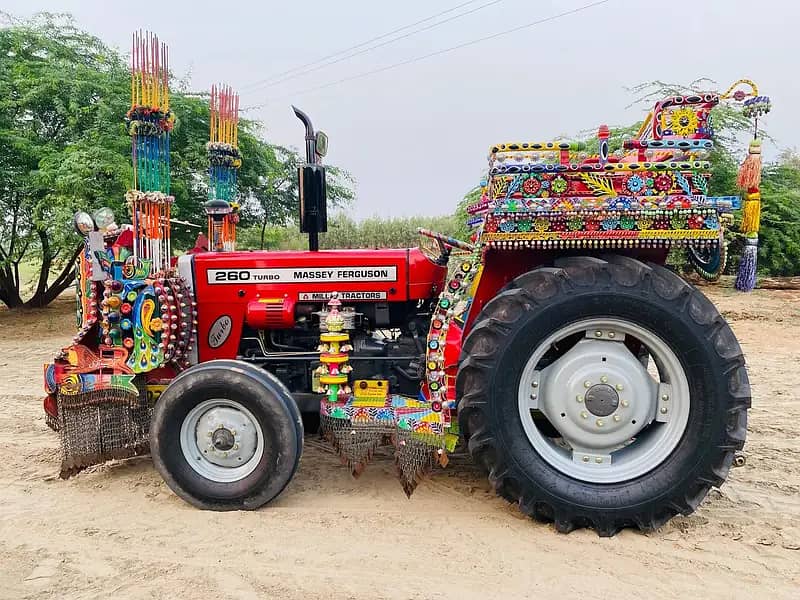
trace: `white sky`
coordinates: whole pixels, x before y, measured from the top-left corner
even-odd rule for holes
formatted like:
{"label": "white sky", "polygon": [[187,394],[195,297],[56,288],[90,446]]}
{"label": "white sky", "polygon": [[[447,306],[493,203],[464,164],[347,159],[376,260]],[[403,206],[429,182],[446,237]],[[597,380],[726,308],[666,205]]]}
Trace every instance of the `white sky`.
{"label": "white sky", "polygon": [[[626,108],[634,98],[625,88],[654,79],[684,84],[704,75],[717,81],[720,92],[737,78],[752,78],[775,106],[763,123],[779,144],[767,154],[796,145],[800,126],[794,112],[800,104],[800,84],[797,79],[797,24],[800,20],[800,3],[793,0],[687,0],[679,1],[613,0],[579,13],[420,62],[303,95],[299,91],[402,61],[588,4],[590,0],[504,0],[452,22],[274,86],[255,88],[252,84],[453,7],[465,0],[405,0],[401,2],[307,0],[303,2],[172,0],[154,3],[151,17],[143,4],[110,0],[3,0],[2,10],[24,17],[41,10],[73,13],[78,25],[127,53],[133,28],[151,29],[170,45],[171,68],[177,76],[189,78],[191,90],[207,90],[213,82],[224,81],[240,91],[242,107],[269,103],[244,115],[263,121],[268,141],[303,148],[303,129],[288,105],[297,104],[330,136],[329,162],[346,168],[356,177],[358,198],[353,210],[355,217],[447,214],[480,177],[490,144],[513,139],[545,140],[560,135],[570,135],[605,122],[612,126],[642,118],[642,107]],[[459,10],[466,11],[490,1],[479,0]]]}

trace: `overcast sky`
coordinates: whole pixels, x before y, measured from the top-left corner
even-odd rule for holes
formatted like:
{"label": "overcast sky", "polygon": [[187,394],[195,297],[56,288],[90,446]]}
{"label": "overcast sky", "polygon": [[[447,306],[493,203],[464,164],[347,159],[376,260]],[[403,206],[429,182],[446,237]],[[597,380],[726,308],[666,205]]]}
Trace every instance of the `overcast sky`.
{"label": "overcast sky", "polygon": [[559,135],[571,135],[606,122],[613,127],[642,118],[642,107],[626,108],[634,98],[625,88],[653,79],[684,84],[703,76],[717,80],[720,92],[737,78],[753,78],[774,103],[774,110],[764,121],[779,148],[794,147],[800,134],[797,25],[800,20],[800,3],[793,0],[688,0],[678,1],[612,0],[586,10],[432,58],[310,92],[305,90],[437,51],[589,4],[589,0],[477,0],[417,27],[424,27],[487,4],[491,5],[427,31],[272,86],[254,84],[417,21],[462,4],[465,0],[381,2],[359,0],[239,1],[168,0],[144,5],[112,0],[2,0],[2,9],[23,17],[42,10],[73,13],[78,25],[127,53],[133,28],[151,29],[170,45],[171,66],[176,76],[188,78],[191,90],[206,90],[214,82],[225,81],[240,91],[242,107],[260,105],[244,115],[262,121],[268,141],[302,148],[304,131],[288,106],[293,103],[305,110],[330,139],[328,162],[346,168],[356,177],[358,199],[352,211],[356,217],[448,214],[480,177],[490,144],[515,139],[543,141]]}

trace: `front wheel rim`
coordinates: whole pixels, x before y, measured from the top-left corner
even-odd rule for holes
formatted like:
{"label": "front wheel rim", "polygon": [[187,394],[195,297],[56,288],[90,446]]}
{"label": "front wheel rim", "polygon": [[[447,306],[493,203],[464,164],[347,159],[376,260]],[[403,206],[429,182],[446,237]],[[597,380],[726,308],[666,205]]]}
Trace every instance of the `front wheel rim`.
{"label": "front wheel rim", "polygon": [[264,438],[258,421],[251,411],[238,402],[228,399],[211,399],[200,403],[189,411],[182,423],[180,433],[180,445],[184,458],[193,470],[206,479],[219,483],[231,483],[242,480],[253,472],[263,457],[264,449]]}
{"label": "front wheel rim", "polygon": [[[523,369],[518,390],[519,415],[525,432],[534,449],[548,464],[569,477],[592,483],[615,483],[633,479],[653,470],[665,461],[678,445],[686,429],[690,410],[690,395],[688,381],[682,365],[676,354],[662,338],[646,328],[630,321],[614,318],[591,318],[565,326],[549,336],[535,349]],[[633,355],[630,346],[646,350]],[[569,348],[558,352],[559,344]]]}

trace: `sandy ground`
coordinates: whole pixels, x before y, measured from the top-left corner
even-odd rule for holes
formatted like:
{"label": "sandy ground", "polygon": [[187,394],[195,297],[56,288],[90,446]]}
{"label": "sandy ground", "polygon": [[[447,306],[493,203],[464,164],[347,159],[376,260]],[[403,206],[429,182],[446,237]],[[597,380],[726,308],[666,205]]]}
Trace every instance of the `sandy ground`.
{"label": "sandy ground", "polygon": [[59,347],[67,344],[73,331],[73,302],[68,296],[46,310],[17,314],[0,310],[0,496],[0,598],[414,598],[505,598],[590,596],[594,598],[799,598],[800,584],[800,292],[759,292],[749,295],[706,288],[733,325],[747,354],[754,394],[745,466],[732,471],[726,486],[710,494],[694,516],[675,519],[659,532],[647,535],[628,530],[611,539],[599,539],[591,530],[558,535],[551,526],[530,522],[488,490],[488,485],[463,455],[421,485],[410,501],[402,493],[388,456],[376,460],[356,482],[318,440],[309,438],[298,475],[278,501],[254,513],[211,513],[195,510],[172,494],[145,457],[95,468],[65,482],[58,479],[58,437],[45,426],[41,407],[41,366]]}

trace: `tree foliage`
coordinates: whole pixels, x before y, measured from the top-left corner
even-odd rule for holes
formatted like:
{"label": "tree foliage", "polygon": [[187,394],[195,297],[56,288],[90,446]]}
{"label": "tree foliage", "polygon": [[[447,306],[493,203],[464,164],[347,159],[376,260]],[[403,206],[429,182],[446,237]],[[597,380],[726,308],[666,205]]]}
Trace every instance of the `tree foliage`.
{"label": "tree foliage", "polygon": [[[47,305],[74,281],[74,263],[81,243],[72,231],[71,218],[77,210],[92,211],[105,205],[113,209],[119,222],[128,220],[123,197],[131,182],[130,141],[122,118],[130,106],[130,77],[126,58],[96,38],[77,28],[69,16],[42,13],[25,22],[0,14],[11,25],[0,29],[0,300],[9,307]],[[172,193],[175,197],[173,218],[197,224],[200,228],[173,227],[174,247],[190,247],[198,231],[206,230],[203,203],[208,199],[206,146],[209,128],[209,108],[205,98],[178,88],[170,98],[176,121],[171,140]],[[240,123],[239,143],[244,159],[238,178],[243,226],[250,223],[286,225],[291,220],[297,204],[295,170],[299,160],[296,150],[267,144],[260,136],[260,124],[243,119]],[[333,166],[329,170],[329,193],[333,205],[344,205],[353,198],[351,177]],[[33,265],[37,274],[26,302],[23,269]]]}
{"label": "tree foliage", "polygon": [[[98,39],[76,29],[68,18],[44,14],[27,23],[18,23],[0,30],[0,214],[0,300],[11,307],[22,305],[20,266],[24,261],[36,259],[41,266],[30,305],[45,305],[71,283],[77,247],[74,239],[68,242],[69,220],[77,205],[76,198],[81,197],[83,206],[90,207],[112,198],[119,209],[124,192],[124,182],[130,174],[120,141],[124,132],[118,116],[127,109],[117,89],[126,87],[127,75],[124,63]],[[61,228],[53,228],[54,223],[64,224]]]}
{"label": "tree foliage", "polygon": [[[421,227],[453,236],[458,234],[461,224],[456,216],[393,218],[386,219],[376,217],[358,221],[340,212],[332,215],[328,225],[328,232],[320,234],[320,247],[324,249],[347,248],[403,248],[416,246],[419,240],[417,229]],[[308,248],[307,235],[299,233],[298,227],[270,226],[263,230],[266,249],[300,250]],[[237,244],[242,249],[259,249],[262,231],[260,227],[252,227],[241,230],[238,235]]]}

